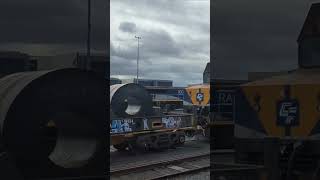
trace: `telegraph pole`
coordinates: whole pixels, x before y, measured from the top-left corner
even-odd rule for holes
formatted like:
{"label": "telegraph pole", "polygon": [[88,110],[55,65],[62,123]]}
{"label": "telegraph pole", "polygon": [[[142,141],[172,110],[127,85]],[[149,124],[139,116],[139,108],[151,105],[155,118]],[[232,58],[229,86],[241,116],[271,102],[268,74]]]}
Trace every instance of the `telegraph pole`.
{"label": "telegraph pole", "polygon": [[139,77],[139,40],[142,38],[138,36],[135,36],[136,39],[137,37],[138,42],[137,55],[137,82],[136,82],[138,85]]}
{"label": "telegraph pole", "polygon": [[87,27],[88,25],[87,38],[87,54],[86,67],[84,67],[88,70],[90,69],[90,65],[91,47],[90,41],[91,37],[91,0],[88,0],[88,22]]}

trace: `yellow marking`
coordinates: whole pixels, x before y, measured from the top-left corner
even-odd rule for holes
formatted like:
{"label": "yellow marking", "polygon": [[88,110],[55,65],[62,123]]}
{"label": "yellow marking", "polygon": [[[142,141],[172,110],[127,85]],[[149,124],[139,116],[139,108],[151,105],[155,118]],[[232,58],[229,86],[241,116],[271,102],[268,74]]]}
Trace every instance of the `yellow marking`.
{"label": "yellow marking", "polygon": [[[210,85],[196,85],[194,86],[190,86],[186,88],[187,91],[193,105],[204,106],[208,105],[210,102]],[[201,91],[201,94],[202,92],[204,96],[203,101],[199,102],[197,99],[197,94]]]}
{"label": "yellow marking", "polygon": [[258,113],[258,117],[262,125],[266,131],[268,135],[279,136],[283,136],[284,134],[284,129],[283,127],[279,127],[276,125],[277,115],[276,109],[277,101],[281,100],[282,98],[281,93],[283,89],[283,86],[278,85],[276,86],[249,86],[243,87],[243,88],[245,95],[249,101],[251,107],[253,108],[256,103],[255,98],[257,95],[260,96],[260,111],[256,113]]}
{"label": "yellow marking", "polygon": [[[250,103],[250,106],[253,108],[255,104],[254,97],[259,94],[260,98],[260,110],[258,114],[259,119],[266,131],[268,135],[272,136],[283,137],[285,133],[284,132],[284,127],[280,127],[276,125],[277,119],[277,114],[276,110],[277,102],[283,99],[283,93],[284,85],[268,85],[264,86],[243,86],[242,88],[246,96]],[[320,118],[320,113],[317,109],[317,106],[320,105],[320,102],[318,102],[318,98],[320,91],[320,85],[304,84],[299,85],[295,84],[290,86],[290,99],[294,99],[298,100],[299,106],[299,126],[293,127],[291,129],[291,135],[297,137],[307,137],[311,132],[314,127]]]}
{"label": "yellow marking", "polygon": [[319,119],[319,117],[320,113],[317,111],[317,107],[320,102],[318,102],[318,98],[320,91],[320,85],[294,85],[291,89],[292,98],[296,98],[298,100],[299,104],[300,116],[299,121],[300,125],[297,127],[293,127],[292,130],[292,135],[294,136],[305,137],[309,135]]}

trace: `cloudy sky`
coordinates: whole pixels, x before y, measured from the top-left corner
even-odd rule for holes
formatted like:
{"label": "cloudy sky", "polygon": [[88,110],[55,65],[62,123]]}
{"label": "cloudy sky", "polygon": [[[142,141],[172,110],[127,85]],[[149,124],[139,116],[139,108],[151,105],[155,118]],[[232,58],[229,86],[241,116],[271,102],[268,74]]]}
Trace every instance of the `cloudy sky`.
{"label": "cloudy sky", "polygon": [[[210,0],[213,7],[210,26],[210,2],[205,0],[111,0],[110,36],[111,40],[111,75],[118,77],[133,77],[136,73],[137,42],[133,36],[137,35],[142,37],[141,41],[140,74],[143,78],[172,79],[176,86],[202,82],[202,73],[210,57],[210,38],[213,43],[211,56],[214,63],[214,74],[216,78],[235,79],[247,79],[247,72],[254,71],[275,71],[293,69],[297,67],[297,46],[296,41],[309,7],[309,0]],[[74,53],[78,51],[84,51],[86,47],[87,1],[71,0],[30,0],[26,1],[18,0],[0,0],[0,51],[7,50],[15,50],[25,52],[35,56]],[[106,44],[108,23],[107,18],[107,0],[92,0],[92,47],[94,51],[103,53],[108,51]],[[210,29],[214,32],[210,37]]]}
{"label": "cloudy sky", "polygon": [[[78,51],[83,51],[86,49],[87,29],[87,1],[71,0],[13,0],[0,0],[0,51],[13,50],[28,53],[35,56],[64,54],[69,53],[74,53]],[[108,27],[107,16],[107,1],[103,0],[92,0],[92,47],[93,51],[106,52],[106,40],[107,35],[106,31]]]}
{"label": "cloudy sky", "polygon": [[141,0],[134,1],[130,0],[111,0],[111,17],[110,28],[111,50],[111,57],[110,68],[111,76],[122,78],[131,78],[136,76],[137,42],[134,36],[141,36],[139,68],[141,78],[173,80],[175,86],[184,86],[191,83],[202,83],[202,74],[207,63],[210,59],[210,4],[209,0]]}
{"label": "cloudy sky", "polygon": [[[141,44],[141,75],[145,78],[170,79],[174,80],[175,85],[183,85],[202,82],[202,73],[206,64],[210,60],[210,1],[202,0],[159,0],[155,1],[145,0],[132,1],[128,0],[111,0],[111,75],[122,78],[131,77],[136,74],[136,51],[137,43],[134,35],[142,36]],[[211,2],[213,7],[211,26],[213,32],[211,36],[213,42],[211,58],[214,65],[214,77],[226,79],[247,79],[247,72],[266,71],[278,71],[289,70],[297,68],[297,45],[296,40],[310,5],[309,0],[215,0]]]}
{"label": "cloudy sky", "polygon": [[309,0],[240,0],[213,0],[212,22],[213,32],[211,37],[213,41],[212,54],[214,65],[214,78],[239,79],[247,79],[247,72],[256,71],[276,71],[289,70],[297,68],[297,45],[296,41],[301,29],[310,5]]}

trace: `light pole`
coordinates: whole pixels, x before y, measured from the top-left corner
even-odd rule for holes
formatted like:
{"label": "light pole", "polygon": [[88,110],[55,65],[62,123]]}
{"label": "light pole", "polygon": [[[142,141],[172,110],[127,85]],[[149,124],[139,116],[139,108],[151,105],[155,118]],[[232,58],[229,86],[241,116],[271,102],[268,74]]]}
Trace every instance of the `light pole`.
{"label": "light pole", "polygon": [[139,75],[139,40],[142,38],[138,36],[135,36],[135,39],[136,37],[138,41],[137,56],[137,78],[136,82],[138,85]]}
{"label": "light pole", "polygon": [[87,28],[87,54],[86,67],[85,67],[88,71],[90,68],[90,64],[89,60],[90,62],[91,51],[90,53],[91,49],[90,39],[91,37],[91,0],[88,0],[88,19],[87,24],[88,22],[87,26],[88,30]]}

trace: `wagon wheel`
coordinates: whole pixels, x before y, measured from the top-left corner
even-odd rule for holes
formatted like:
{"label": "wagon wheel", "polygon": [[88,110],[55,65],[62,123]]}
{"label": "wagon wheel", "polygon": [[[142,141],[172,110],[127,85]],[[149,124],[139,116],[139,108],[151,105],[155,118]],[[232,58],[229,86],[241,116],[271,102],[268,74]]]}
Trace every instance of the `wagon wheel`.
{"label": "wagon wheel", "polygon": [[113,145],[113,147],[117,149],[119,151],[125,151],[128,146],[128,144],[124,142],[124,143]]}

